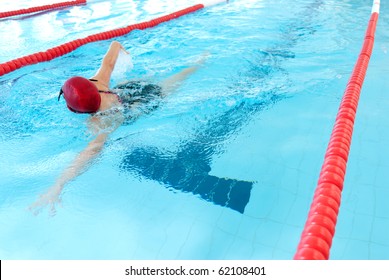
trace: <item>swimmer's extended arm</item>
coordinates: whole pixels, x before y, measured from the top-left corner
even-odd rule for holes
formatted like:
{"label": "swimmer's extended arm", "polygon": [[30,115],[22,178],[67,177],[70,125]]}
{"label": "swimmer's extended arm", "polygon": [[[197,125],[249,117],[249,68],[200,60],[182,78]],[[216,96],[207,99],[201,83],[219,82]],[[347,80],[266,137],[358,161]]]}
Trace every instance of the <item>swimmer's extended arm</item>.
{"label": "swimmer's extended arm", "polygon": [[102,150],[108,136],[108,133],[102,133],[89,143],[87,147],[81,152],[78,155],[73,161],[69,167],[64,170],[64,171],[57,181],[55,185],[59,192],[60,193],[65,185],[70,181],[83,173],[89,166],[95,158],[99,155]]}
{"label": "swimmer's extended arm", "polygon": [[52,187],[44,194],[40,196],[38,200],[30,206],[30,210],[36,213],[47,205],[50,205],[52,214],[55,214],[55,205],[59,203],[61,194],[66,184],[80,175],[88,169],[96,158],[99,156],[110,133],[116,130],[120,126],[123,121],[123,116],[118,111],[118,115],[112,119],[108,120],[103,120],[100,118],[95,116],[90,119],[90,129],[97,134],[96,138],[90,142],[84,150],[79,153],[73,161],[63,172]]}
{"label": "swimmer's extended arm", "polygon": [[51,205],[51,212],[54,213],[55,211],[55,205],[60,202],[60,196],[64,188],[67,183],[83,173],[91,164],[95,158],[99,155],[103,148],[105,142],[108,136],[108,133],[102,133],[97,136],[94,140],[90,142],[86,148],[81,152],[78,155],[68,167],[64,171],[57,180],[55,184],[44,194],[40,196],[38,200],[30,206],[30,210],[37,212],[42,208],[47,205]]}
{"label": "swimmer's extended arm", "polygon": [[110,47],[104,57],[100,67],[96,74],[92,77],[90,78],[98,80],[98,88],[100,84],[100,89],[103,90],[109,90],[109,86],[110,78],[114,68],[120,51],[122,50],[126,52],[127,53],[126,51],[120,43],[116,41],[113,41],[110,46]]}

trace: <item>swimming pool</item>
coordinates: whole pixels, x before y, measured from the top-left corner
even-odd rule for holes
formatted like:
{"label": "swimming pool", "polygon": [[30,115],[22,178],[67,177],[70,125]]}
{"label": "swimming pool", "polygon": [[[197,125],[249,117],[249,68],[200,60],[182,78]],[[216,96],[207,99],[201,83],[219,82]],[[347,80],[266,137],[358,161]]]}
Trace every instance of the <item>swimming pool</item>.
{"label": "swimming pool", "polygon": [[[117,130],[110,138],[102,155],[92,167],[66,187],[62,206],[52,218],[47,209],[35,217],[27,207],[56,180],[60,173],[91,138],[85,126],[86,117],[70,113],[56,98],[60,87],[67,77],[81,73],[88,77],[94,74],[111,40],[88,44],[69,54],[51,61],[22,68],[0,78],[0,153],[2,157],[0,164],[0,259],[292,259],[306,219],[339,103],[361,46],[371,7],[371,1],[327,1],[313,0],[241,1],[235,0],[228,4],[211,7],[147,30],[138,30],[117,39],[132,53],[134,65],[131,76],[160,81],[190,65],[206,50],[212,54],[202,68],[192,76],[156,110]],[[362,92],[356,120],[339,217],[330,259],[389,259],[389,222],[387,177],[388,157],[388,99],[385,94],[388,59],[388,8],[382,5],[373,54]],[[0,63],[95,33],[150,19],[195,4],[191,1],[145,1],[139,2],[118,1],[88,1],[88,5],[0,21]]]}

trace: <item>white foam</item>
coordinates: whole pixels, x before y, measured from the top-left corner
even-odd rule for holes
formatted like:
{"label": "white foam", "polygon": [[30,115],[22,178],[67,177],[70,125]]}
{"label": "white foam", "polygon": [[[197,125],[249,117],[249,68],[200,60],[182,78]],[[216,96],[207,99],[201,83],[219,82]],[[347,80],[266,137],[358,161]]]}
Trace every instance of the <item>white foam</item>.
{"label": "white foam", "polygon": [[122,80],[126,79],[126,75],[133,69],[133,64],[132,59],[130,54],[125,52],[126,51],[121,50],[119,53],[115,66],[115,67],[112,73],[112,78],[116,80]]}

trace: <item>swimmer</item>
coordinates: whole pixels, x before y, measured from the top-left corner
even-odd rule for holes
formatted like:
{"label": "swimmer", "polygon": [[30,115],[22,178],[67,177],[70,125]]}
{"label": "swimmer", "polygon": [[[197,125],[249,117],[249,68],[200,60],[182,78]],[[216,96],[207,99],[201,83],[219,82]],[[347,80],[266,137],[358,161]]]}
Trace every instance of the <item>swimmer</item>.
{"label": "swimmer", "polygon": [[[152,99],[164,97],[177,89],[181,82],[191,74],[197,70],[200,65],[204,62],[209,54],[204,54],[197,62],[195,66],[187,68],[167,79],[160,84],[149,84],[139,81],[134,81],[119,85],[113,91],[110,86],[110,79],[119,55],[121,51],[128,53],[119,42],[113,41],[110,46],[103,59],[100,67],[95,75],[89,79],[77,76],[69,78],[63,85],[58,96],[58,101],[63,96],[70,111],[77,113],[82,113],[91,114],[87,125],[95,137],[76,157],[73,161],[63,172],[51,188],[45,193],[40,196],[29,208],[36,213],[44,207],[50,205],[52,214],[55,214],[55,206],[60,203],[61,194],[66,184],[85,172],[102,151],[104,145],[108,138],[109,134],[116,130],[125,120],[125,116],[124,111],[133,109],[146,100],[146,103]],[[127,95],[116,93],[118,92],[127,93]]]}

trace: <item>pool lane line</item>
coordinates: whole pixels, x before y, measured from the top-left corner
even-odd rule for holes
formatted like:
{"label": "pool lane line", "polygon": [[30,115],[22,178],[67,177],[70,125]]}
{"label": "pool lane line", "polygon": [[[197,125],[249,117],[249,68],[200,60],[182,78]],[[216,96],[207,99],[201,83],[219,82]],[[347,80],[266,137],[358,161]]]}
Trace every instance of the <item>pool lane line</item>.
{"label": "pool lane line", "polygon": [[366,31],[363,45],[360,53],[344,93],[325,155],[324,163],[323,163],[318,182],[305,226],[301,235],[301,238],[294,257],[295,260],[324,260],[329,259],[330,251],[337,221],[338,213],[341,202],[341,193],[343,189],[344,180],[353,130],[354,122],[361,90],[372,52],[374,43],[374,36],[379,14],[380,0],[375,0],[373,4],[370,20]]}
{"label": "pool lane line", "polygon": [[51,4],[23,9],[11,11],[4,12],[0,12],[0,19],[3,18],[16,16],[25,14],[34,13],[42,11],[52,10],[71,6],[78,5],[84,5],[86,4],[86,0],[77,0],[73,1],[69,1],[52,4]]}
{"label": "pool lane line", "polygon": [[228,0],[212,0],[208,1],[204,1],[204,4],[198,4],[151,20],[131,25],[121,28],[119,28],[95,34],[79,39],[74,40],[49,49],[45,51],[35,53],[25,56],[0,64],[0,76],[7,74],[25,66],[36,64],[42,62],[49,61],[55,58],[65,55],[86,44],[93,42],[111,39],[113,38],[122,36],[127,34],[134,30],[141,30],[154,27],[160,24],[180,17],[194,12],[201,9],[224,2],[228,2]]}

